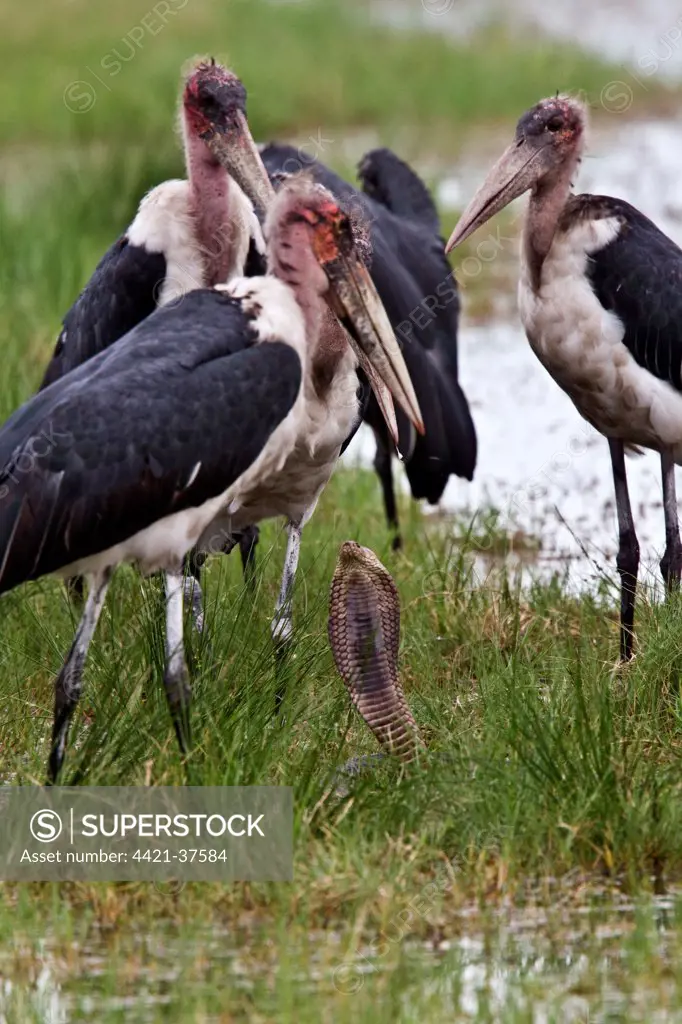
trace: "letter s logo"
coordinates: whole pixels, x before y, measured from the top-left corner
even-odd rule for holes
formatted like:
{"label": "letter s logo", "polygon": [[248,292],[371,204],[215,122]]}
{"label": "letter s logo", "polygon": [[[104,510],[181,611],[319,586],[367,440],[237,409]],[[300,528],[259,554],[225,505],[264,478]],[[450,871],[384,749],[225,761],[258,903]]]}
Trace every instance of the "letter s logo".
{"label": "letter s logo", "polygon": [[35,813],[32,817],[29,825],[31,833],[36,840],[43,843],[55,841],[61,833],[63,825],[60,816],[54,811],[49,809],[45,809]]}

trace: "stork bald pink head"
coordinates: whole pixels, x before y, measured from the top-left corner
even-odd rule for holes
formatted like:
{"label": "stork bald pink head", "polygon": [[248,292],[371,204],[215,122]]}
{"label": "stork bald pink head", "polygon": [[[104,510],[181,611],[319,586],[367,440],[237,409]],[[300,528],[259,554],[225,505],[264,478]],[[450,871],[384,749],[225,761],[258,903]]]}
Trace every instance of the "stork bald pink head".
{"label": "stork bald pink head", "polygon": [[274,192],[249,129],[246,114],[246,90],[240,79],[224,66],[212,59],[201,61],[190,70],[186,78],[183,93],[183,109],[185,121],[189,131],[204,142],[214,157],[252,201],[259,219],[263,221]]}
{"label": "stork bald pink head", "polygon": [[[424,433],[422,416],[409,374],[386,313],[357,247],[351,219],[328,190],[304,173],[285,178],[270,206],[265,226],[268,248],[268,262],[273,271],[294,287],[306,280],[315,289],[346,329],[359,362],[367,372],[375,392],[387,389],[401,406],[419,433]],[[395,427],[388,409],[388,427],[394,431]]]}
{"label": "stork bald pink head", "polygon": [[246,90],[240,79],[232,72],[211,59],[200,63],[194,67],[186,78],[183,93],[183,107],[188,124],[194,133],[208,143],[216,133],[225,134],[242,131],[242,122],[246,117]]}
{"label": "stork bald pink head", "polygon": [[512,201],[530,189],[538,189],[553,180],[557,172],[568,165],[572,167],[578,162],[582,152],[587,125],[587,109],[580,100],[566,95],[559,95],[541,101],[523,115],[518,122],[514,139],[491,170],[463,213],[450,238],[446,249],[447,253],[458,245]]}

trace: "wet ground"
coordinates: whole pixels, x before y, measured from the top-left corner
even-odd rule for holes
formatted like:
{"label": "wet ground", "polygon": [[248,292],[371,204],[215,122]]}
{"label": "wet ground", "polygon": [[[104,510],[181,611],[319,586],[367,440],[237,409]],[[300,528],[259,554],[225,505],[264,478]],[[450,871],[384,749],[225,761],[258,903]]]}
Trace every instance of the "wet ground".
{"label": "wet ground", "polygon": [[[606,575],[616,580],[615,559],[617,530],[608,444],[582,418],[535,358],[528,345],[516,312],[517,240],[505,228],[496,266],[470,258],[459,270],[465,317],[460,335],[461,379],[472,408],[479,436],[479,459],[474,483],[451,480],[442,506],[456,512],[493,508],[500,512],[499,525],[512,532],[520,529],[541,541],[535,568],[544,574],[567,569],[573,586],[582,587]],[[575,189],[627,198],[681,244],[682,234],[682,120],[643,121],[616,115],[599,119],[593,127],[588,157],[584,160]],[[664,539],[659,460],[654,453],[627,460],[630,492],[642,554],[642,579],[655,583]],[[508,140],[496,134],[462,156],[460,163],[442,175],[438,193],[441,206],[457,208],[467,201],[486,171]],[[486,277],[493,283],[492,318],[483,322],[467,322],[468,285],[475,274],[477,291]],[[369,461],[373,456],[373,439],[365,432],[349,450],[348,457]],[[682,497],[682,480],[678,469],[678,492]]]}
{"label": "wet ground", "polygon": [[[266,941],[261,954],[241,947],[232,933],[214,929],[180,934],[169,925],[154,935],[139,932],[123,945],[95,930],[86,943],[55,943],[49,937],[37,946],[22,941],[0,953],[0,1022],[39,1021],[43,1024],[66,1024],[70,1021],[133,1022],[246,1019],[241,1015],[222,1016],[218,1007],[258,1006],[258,1020],[277,1019],[279,985],[306,1002],[306,1020],[331,1020],[330,1006],[346,1011],[346,1003],[388,972],[396,992],[396,1019],[440,1021],[551,1022],[672,1022],[682,1020],[679,962],[679,893],[637,902],[611,890],[600,897],[591,886],[589,897],[574,888],[569,895],[557,892],[549,906],[531,900],[523,907],[484,908],[468,903],[451,916],[447,928],[433,926],[429,940],[409,939],[407,926],[390,925],[373,940],[369,937],[347,952],[344,936],[326,931],[309,936],[315,954],[303,950],[299,967],[294,949],[278,951],[276,943]],[[191,979],[194,1003],[208,1013],[187,1017],[181,988]],[[2,976],[15,962],[12,981]]]}
{"label": "wet ground", "polygon": [[[400,945],[403,969],[413,973],[413,985],[405,985],[400,1008],[404,1020],[564,1022],[682,1022],[681,893],[673,893],[640,906],[610,892],[600,901],[552,896],[546,906],[504,908],[482,916],[479,906],[462,907],[457,923],[444,931],[435,926],[430,941],[384,943],[346,953],[339,935],[336,952],[332,936],[321,933],[312,965],[303,954],[295,988],[327,1020],[332,999],[349,999],[381,972],[393,970]],[[519,529],[540,539],[541,548],[530,573],[569,572],[574,587],[591,585],[605,573],[615,579],[616,524],[607,444],[582,419],[530,352],[515,312],[515,243],[498,254],[503,271],[481,264],[480,274],[496,281],[490,318],[467,316],[467,288],[463,289],[464,318],[460,338],[461,377],[475,416],[479,439],[479,463],[474,483],[451,482],[442,506],[459,513],[494,507],[500,511],[500,525],[512,532]],[[187,1021],[177,1003],[180,988],[190,985],[197,1004],[211,1002],[213,992],[268,993],[272,1005],[262,1005],[263,1019],[276,1019],[279,965],[275,955],[261,961],[226,933],[182,935],[170,931],[136,936],[125,958],[97,934],[84,946],[54,944],[50,937],[23,950],[6,945],[0,953],[0,1024],[22,1021],[63,1024],[69,1021]],[[578,189],[626,197],[682,244],[682,121],[638,121],[647,80],[626,70],[601,115],[577,184]],[[628,0],[615,6],[583,0],[551,4],[541,0],[518,0],[512,21],[573,40],[642,71],[656,59],[659,73],[682,78],[682,40],[676,41],[682,8],[669,0]],[[646,578],[655,578],[664,538],[658,460],[650,454],[628,462],[630,485]],[[415,16],[438,31],[469,32],[505,8],[487,0],[434,0],[405,4],[397,0],[374,0],[375,14],[393,21]],[[440,171],[440,205],[457,208],[466,201],[507,139],[495,133],[462,155],[458,165]],[[372,438],[363,431],[346,457],[370,462],[374,453]],[[237,1019],[216,1013],[206,1020]],[[424,1012],[425,998],[432,998],[433,1008]]]}

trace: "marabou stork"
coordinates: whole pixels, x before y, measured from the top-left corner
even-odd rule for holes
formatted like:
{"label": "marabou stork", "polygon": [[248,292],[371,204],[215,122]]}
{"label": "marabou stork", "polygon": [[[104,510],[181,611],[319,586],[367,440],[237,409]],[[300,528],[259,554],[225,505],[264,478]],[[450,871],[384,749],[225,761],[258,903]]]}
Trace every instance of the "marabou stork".
{"label": "marabou stork", "polygon": [[[105,253],[85,287],[63,319],[63,325],[40,388],[45,387],[118,340],[160,306],[175,302],[189,290],[224,283],[248,270],[249,264],[264,258],[264,244],[260,225],[250,202],[201,138],[209,118],[236,137],[245,132],[243,144],[247,149],[250,141],[245,112],[246,92],[239,78],[213,60],[196,62],[185,78],[180,115],[187,180],[169,180],[154,187],[141,201],[136,216],[124,234]],[[251,562],[258,532],[254,527],[237,536],[246,573]]]}
{"label": "marabou stork", "polygon": [[682,558],[677,510],[674,469],[682,460],[682,251],[645,216],[622,199],[571,192],[572,181],[584,150],[587,121],[586,107],[574,97],[561,95],[541,101],[518,120],[515,137],[466,208],[448,243],[448,252],[515,198],[530,190],[530,199],[524,223],[518,296],[520,314],[530,345],[547,370],[575,404],[582,416],[608,439],[613,470],[619,530],[618,570],[621,578],[620,657],[624,662],[632,657],[634,612],[639,553],[627,486],[624,452],[650,447],[661,455],[666,543],[661,569],[668,595],[679,586]]}
{"label": "marabou stork", "polygon": [[[272,143],[261,148],[262,165],[254,162],[252,150],[218,137],[212,129],[214,151],[251,200],[262,218],[269,189],[268,175],[274,179],[297,168],[305,168],[347,207],[361,212],[371,228],[371,275],[401,346],[424,417],[425,435],[417,436],[404,414],[397,410],[399,442],[413,496],[437,504],[452,473],[471,480],[476,464],[476,435],[466,398],[458,382],[457,337],[459,306],[457,286],[444,253],[437,212],[428,191],[416,174],[390,150],[382,149],[367,153],[360,166],[363,193],[307,154],[291,146]],[[394,547],[400,546],[392,472],[392,441],[374,389],[372,395],[367,389],[363,418],[373,429],[377,443],[375,466],[381,481],[388,524],[395,532]]]}
{"label": "marabou stork", "polygon": [[[57,679],[49,778],[56,781],[62,765],[70,720],[80,694],[83,665],[114,568],[122,562],[136,562],[143,572],[164,571],[167,591],[166,694],[181,748],[187,748],[190,689],[183,647],[183,558],[213,532],[215,519],[225,512],[236,529],[269,516],[297,517],[302,508],[310,512],[332,471],[341,446],[359,416],[355,354],[341,331],[330,334],[325,310],[332,309],[348,326],[354,344],[421,430],[419,410],[400,351],[370,279],[356,251],[350,222],[331,195],[306,177],[286,181],[272,205],[266,226],[269,276],[234,279],[231,284],[189,292],[180,304],[160,308],[122,339],[46,387],[18,410],[0,430],[0,593],[49,573],[88,576],[88,596],[72,648]],[[16,472],[27,456],[31,459],[31,473]]]}

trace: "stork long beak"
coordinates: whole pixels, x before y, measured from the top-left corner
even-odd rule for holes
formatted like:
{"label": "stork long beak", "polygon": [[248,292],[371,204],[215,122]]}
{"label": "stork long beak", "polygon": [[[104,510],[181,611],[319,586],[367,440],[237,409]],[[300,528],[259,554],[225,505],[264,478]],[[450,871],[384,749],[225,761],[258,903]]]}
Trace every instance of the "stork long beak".
{"label": "stork long beak", "polygon": [[448,253],[515,199],[532,187],[544,170],[543,161],[543,147],[535,148],[524,140],[518,140],[511,144],[493,167],[462,214],[448,241],[445,252]]}
{"label": "stork long beak", "polygon": [[275,193],[252,136],[246,118],[239,110],[236,115],[237,128],[223,132],[217,127],[205,141],[212,153],[252,202],[259,221],[264,223],[267,210]]}
{"label": "stork long beak", "polygon": [[399,448],[400,440],[398,427],[392,395],[390,391],[379,376],[370,362],[354,339],[348,335],[351,345],[356,353],[359,363],[367,378],[397,451]]}
{"label": "stork long beak", "polygon": [[331,285],[325,299],[348,333],[361,365],[371,364],[368,375],[391,433],[396,439],[397,429],[392,403],[385,411],[383,406],[387,404],[384,388],[393,396],[420,434],[425,434],[423,419],[409,373],[386,313],[367,270],[356,256],[349,257],[340,253],[336,257],[321,264]]}

